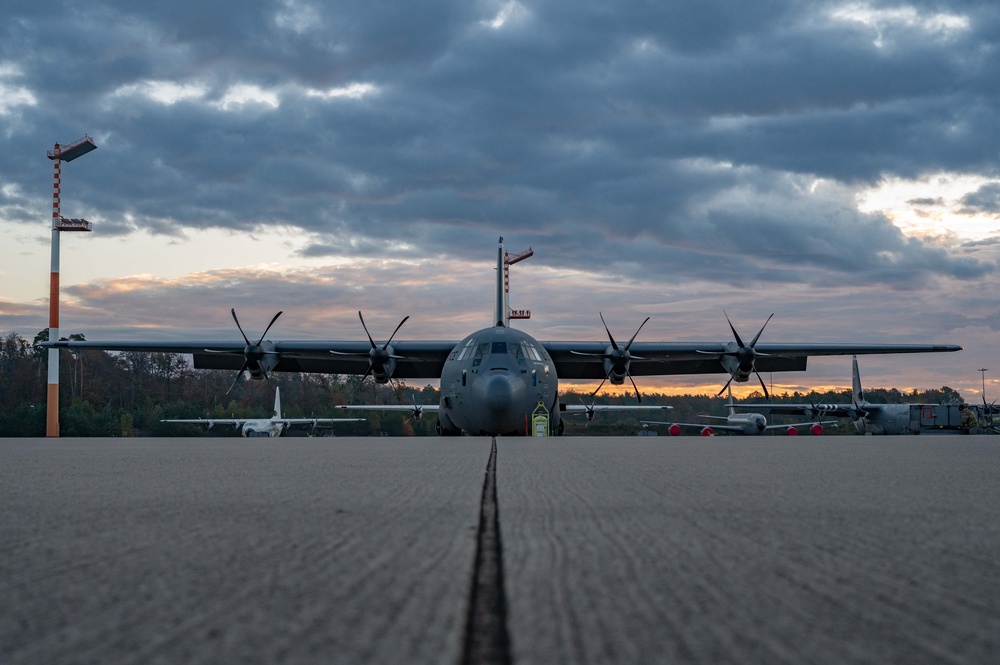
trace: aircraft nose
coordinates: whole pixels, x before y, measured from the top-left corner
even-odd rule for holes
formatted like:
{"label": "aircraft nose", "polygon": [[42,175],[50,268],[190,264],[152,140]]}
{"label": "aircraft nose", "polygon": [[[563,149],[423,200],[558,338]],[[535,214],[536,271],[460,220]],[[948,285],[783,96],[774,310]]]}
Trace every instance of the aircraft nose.
{"label": "aircraft nose", "polygon": [[522,429],[524,425],[518,420],[522,414],[520,408],[524,400],[525,384],[506,373],[497,373],[477,381],[476,386],[480,392],[480,401],[486,408],[486,417],[488,421],[484,429],[497,432],[508,432]]}

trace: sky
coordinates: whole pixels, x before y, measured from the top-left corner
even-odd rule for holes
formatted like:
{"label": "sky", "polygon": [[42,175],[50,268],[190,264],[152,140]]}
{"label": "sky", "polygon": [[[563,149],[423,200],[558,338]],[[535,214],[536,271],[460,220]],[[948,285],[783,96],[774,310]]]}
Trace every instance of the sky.
{"label": "sky", "polygon": [[[606,340],[601,313],[617,340],[627,340],[647,315],[639,341],[731,340],[727,314],[744,339],[751,339],[773,312],[760,341],[961,344],[961,353],[859,358],[864,385],[908,390],[951,386],[971,400],[1000,397],[1000,297],[1000,5],[991,1],[886,2],[702,0],[698,2],[426,0],[392,3],[296,0],[146,3],[9,0],[0,21],[0,332],[32,337],[47,326],[53,167],[45,152],[89,134],[99,149],[61,167],[61,213],[93,222],[93,232],[61,235],[60,333],[84,333],[89,340],[241,339],[228,310],[235,308],[249,336],[282,310],[269,339],[364,339],[357,311],[382,340],[409,314],[399,339],[459,339],[491,323],[496,241],[501,235],[512,253],[532,247],[535,256],[511,268],[511,306],[533,312],[517,326],[541,340]],[[808,371],[764,376],[776,393],[850,386],[850,359],[810,359]],[[725,376],[643,378],[640,390],[715,393]]]}

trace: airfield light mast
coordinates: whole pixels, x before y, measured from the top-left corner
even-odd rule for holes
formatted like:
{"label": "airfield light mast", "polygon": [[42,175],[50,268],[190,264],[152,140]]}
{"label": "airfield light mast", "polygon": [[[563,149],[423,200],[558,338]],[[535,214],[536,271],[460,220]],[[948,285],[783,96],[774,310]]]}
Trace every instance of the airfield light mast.
{"label": "airfield light mast", "polygon": [[529,319],[531,315],[530,310],[512,310],[509,305],[509,267],[514,264],[530,257],[533,255],[533,250],[529,247],[528,249],[518,254],[512,255],[505,251],[504,254],[503,266],[504,302],[506,318],[505,325],[509,326],[510,319]]}
{"label": "airfield light mast", "polygon": [[[69,162],[94,150],[98,147],[88,135],[66,146],[56,143],[53,150],[47,152],[47,157],[53,161],[54,170],[53,175],[52,229],[51,252],[49,326],[49,341],[59,340],[59,241],[61,231],[84,232],[92,232],[92,224],[84,219],[74,218],[68,219],[61,216],[60,185],[61,162]],[[59,350],[51,347],[48,352],[48,373],[46,437],[59,437]]]}

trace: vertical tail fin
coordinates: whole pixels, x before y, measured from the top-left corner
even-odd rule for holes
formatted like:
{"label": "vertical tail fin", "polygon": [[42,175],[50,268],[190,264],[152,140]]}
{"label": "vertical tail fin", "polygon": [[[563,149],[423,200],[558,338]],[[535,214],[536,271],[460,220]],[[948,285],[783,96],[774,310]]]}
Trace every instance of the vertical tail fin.
{"label": "vertical tail fin", "polygon": [[280,397],[279,388],[275,386],[275,398],[273,416],[276,420],[282,418],[281,414]]}
{"label": "vertical tail fin", "polygon": [[852,357],[852,402],[856,408],[861,405],[864,401],[856,355]]}
{"label": "vertical tail fin", "polygon": [[494,320],[493,326],[506,327],[506,307],[504,283],[504,251],[503,238],[500,237],[498,243],[498,249],[496,271],[496,298]]}
{"label": "vertical tail fin", "polygon": [[852,404],[854,408],[853,422],[859,433],[866,434],[867,429],[866,420],[867,416],[863,405],[865,402],[863,395],[856,356],[852,356]]}

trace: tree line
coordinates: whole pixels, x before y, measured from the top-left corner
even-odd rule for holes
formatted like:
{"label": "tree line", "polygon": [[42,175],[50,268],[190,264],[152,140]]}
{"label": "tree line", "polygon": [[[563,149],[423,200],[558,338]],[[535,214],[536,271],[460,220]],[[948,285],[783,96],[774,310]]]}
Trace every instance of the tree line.
{"label": "tree line", "polygon": [[[360,416],[367,421],[335,424],[329,434],[348,436],[433,436],[436,417],[432,412],[418,420],[399,412],[345,412],[334,405],[356,403],[437,404],[440,390],[432,386],[414,387],[400,381],[382,386],[356,376],[272,372],[268,381],[243,380],[231,390],[235,372],[193,369],[184,354],[87,350],[62,350],[60,364],[60,436],[233,436],[231,428],[218,427],[206,432],[198,425],[162,423],[161,419],[225,418],[261,418],[271,416],[275,386],[281,389],[282,416],[298,418]],[[29,341],[13,331],[0,338],[0,437],[45,436],[48,350],[39,345],[49,339],[46,328]],[[673,409],[654,416],[638,412],[599,412],[590,423],[583,414],[564,416],[567,435],[630,435],[642,430],[641,419],[699,423],[698,414],[726,414],[726,397],[702,395],[668,395],[643,392],[642,405],[671,405]],[[874,403],[924,402],[939,403],[962,401],[958,392],[947,387],[906,393],[893,389],[866,389],[865,398]],[[821,393],[771,395],[771,402],[850,403],[850,389]],[[561,394],[563,404],[591,404],[591,394],[564,390]],[[600,394],[598,402],[608,404],[636,404],[635,396]],[[853,426],[845,422],[827,431],[844,434],[855,434]],[[761,402],[763,394],[753,393],[748,399]],[[83,340],[85,336],[74,333],[68,339]]]}

